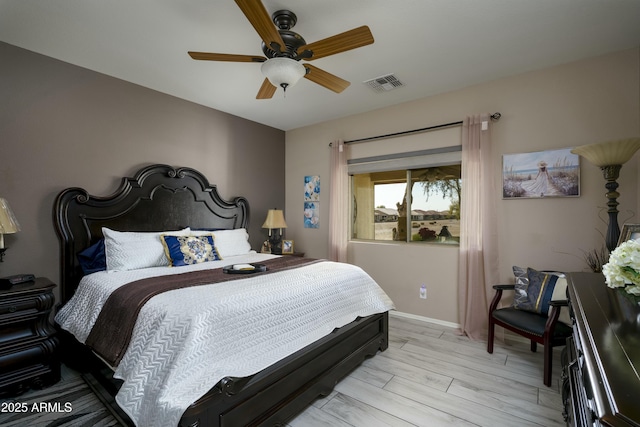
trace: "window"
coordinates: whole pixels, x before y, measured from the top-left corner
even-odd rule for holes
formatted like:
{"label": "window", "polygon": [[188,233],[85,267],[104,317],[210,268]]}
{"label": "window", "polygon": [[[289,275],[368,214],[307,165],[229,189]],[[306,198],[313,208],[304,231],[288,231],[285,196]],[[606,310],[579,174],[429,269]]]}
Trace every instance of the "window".
{"label": "window", "polygon": [[347,167],[351,180],[350,238],[384,242],[401,241],[417,244],[428,242],[449,244],[459,242],[460,232],[460,213],[459,204],[461,188],[461,166],[462,160],[461,127],[455,126],[427,132],[418,132],[378,139],[361,144],[349,144]]}
{"label": "window", "polygon": [[356,173],[352,174],[351,238],[381,241],[395,241],[445,243],[458,243],[460,234],[461,164],[449,164],[422,168]]}

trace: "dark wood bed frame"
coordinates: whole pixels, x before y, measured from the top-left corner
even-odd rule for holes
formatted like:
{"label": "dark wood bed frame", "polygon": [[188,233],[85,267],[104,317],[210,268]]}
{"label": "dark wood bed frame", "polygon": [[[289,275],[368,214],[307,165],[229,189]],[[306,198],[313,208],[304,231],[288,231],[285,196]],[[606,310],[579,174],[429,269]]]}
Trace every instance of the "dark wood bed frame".
{"label": "dark wood bed frame", "polygon": [[[82,276],[76,254],[102,238],[101,227],[106,227],[122,231],[158,231],[179,229],[185,227],[226,229],[247,228],[249,220],[249,204],[242,196],[226,202],[200,172],[189,168],[177,168],[158,164],[143,168],[130,178],[123,178],[120,187],[109,197],[90,196],[83,188],[68,188],[57,196],[54,206],[54,225],[60,240],[61,304],[66,303],[72,296]],[[190,406],[183,415],[179,426],[242,426],[259,425],[280,426],[303,410],[317,397],[329,394],[337,382],[349,373],[365,359],[388,347],[388,313],[381,313],[356,320],[256,374],[245,378],[225,377],[204,396]],[[127,424],[132,423],[113,401],[120,382],[110,377],[111,372],[85,347],[64,331],[60,330],[64,360],[71,365],[87,371],[87,381],[112,408],[121,421]]]}

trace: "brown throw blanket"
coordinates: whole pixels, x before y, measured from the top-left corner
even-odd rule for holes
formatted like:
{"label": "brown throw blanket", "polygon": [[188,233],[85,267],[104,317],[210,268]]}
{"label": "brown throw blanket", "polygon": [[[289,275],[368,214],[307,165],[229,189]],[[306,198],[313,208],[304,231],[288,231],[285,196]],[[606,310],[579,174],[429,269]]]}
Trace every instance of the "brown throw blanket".
{"label": "brown throw blanket", "polygon": [[[205,285],[250,277],[251,275],[223,273],[223,268],[212,269],[143,279],[126,284],[115,290],[106,301],[85,343],[112,366],[118,366],[128,346],[138,314],[144,304],[154,296],[167,291],[201,285]],[[267,267],[267,271],[255,273],[261,275],[268,274],[320,261],[316,259],[286,256],[260,262]]]}

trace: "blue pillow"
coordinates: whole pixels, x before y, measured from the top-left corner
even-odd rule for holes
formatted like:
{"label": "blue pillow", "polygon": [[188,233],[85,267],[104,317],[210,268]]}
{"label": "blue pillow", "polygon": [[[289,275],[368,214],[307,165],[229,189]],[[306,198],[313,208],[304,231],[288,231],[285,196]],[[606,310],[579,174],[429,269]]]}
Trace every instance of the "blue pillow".
{"label": "blue pillow", "polygon": [[84,275],[87,275],[96,272],[106,270],[106,260],[104,239],[100,239],[98,242],[85,249],[77,254],[77,258]]}
{"label": "blue pillow", "polygon": [[528,284],[526,287],[526,296],[513,304],[515,308],[540,314],[547,315],[549,308],[549,303],[552,299],[554,290],[559,277],[558,274],[537,271],[531,268],[527,268],[527,274]]}
{"label": "blue pillow", "polygon": [[222,259],[219,254],[215,246],[213,236],[211,235],[189,236],[182,236],[162,235],[162,241],[165,248],[166,254],[171,266],[180,266],[196,264],[204,262],[214,261]]}

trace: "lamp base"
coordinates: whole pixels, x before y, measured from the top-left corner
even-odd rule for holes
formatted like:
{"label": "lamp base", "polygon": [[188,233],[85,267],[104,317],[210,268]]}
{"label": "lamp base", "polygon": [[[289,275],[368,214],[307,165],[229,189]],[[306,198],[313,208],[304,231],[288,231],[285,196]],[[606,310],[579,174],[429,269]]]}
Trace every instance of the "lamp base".
{"label": "lamp base", "polygon": [[607,210],[609,218],[606,237],[605,240],[607,248],[611,253],[616,248],[620,234],[620,230],[617,219],[618,213],[617,207],[618,205],[617,199],[620,194],[616,191],[619,185],[617,182],[622,165],[611,165],[600,168],[606,181],[605,188],[608,190],[606,194],[608,210]]}
{"label": "lamp base", "polygon": [[269,241],[271,249],[271,253],[273,254],[280,255],[282,254],[282,238],[280,237],[276,238],[272,237]]}

